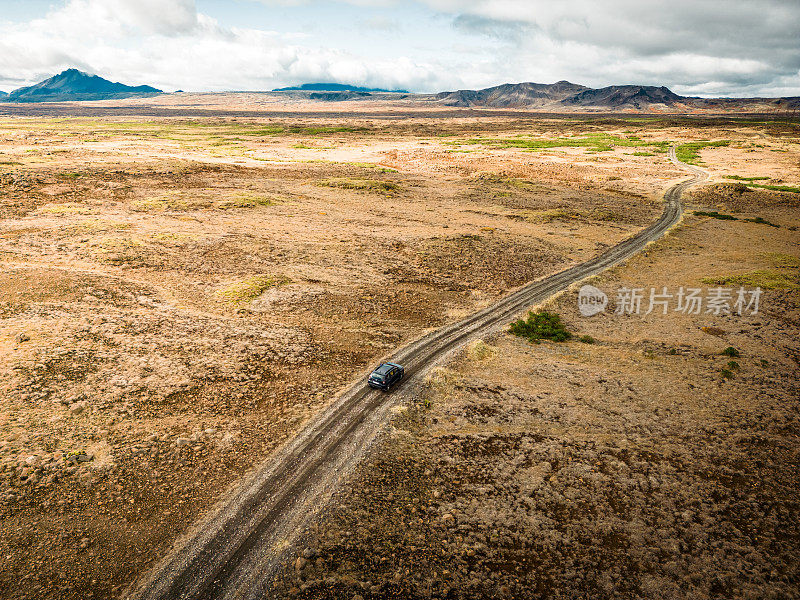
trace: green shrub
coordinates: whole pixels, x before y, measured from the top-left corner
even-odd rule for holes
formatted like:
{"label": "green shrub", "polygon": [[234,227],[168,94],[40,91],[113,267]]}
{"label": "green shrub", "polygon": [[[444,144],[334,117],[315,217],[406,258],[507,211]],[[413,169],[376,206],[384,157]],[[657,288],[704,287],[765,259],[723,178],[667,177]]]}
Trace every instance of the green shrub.
{"label": "green shrub", "polygon": [[512,323],[509,330],[513,334],[524,338],[534,343],[538,343],[542,339],[558,342],[562,342],[571,338],[571,334],[567,331],[558,314],[542,311],[535,313],[531,310],[525,319],[520,319]]}
{"label": "green shrub", "polygon": [[732,360],[727,363],[727,368],[732,371],[736,371],[740,370],[740,366],[738,362]]}
{"label": "green shrub", "polygon": [[726,348],[721,352],[722,355],[730,357],[740,357],[740,352],[736,349],[730,346]]}
{"label": "green shrub", "polygon": [[722,368],[721,373],[722,377],[726,379],[730,379],[734,377],[734,373],[730,370],[726,368]]}
{"label": "green shrub", "polygon": [[579,337],[579,341],[583,343],[589,344],[593,344],[596,343],[596,339],[589,335],[583,335]]}

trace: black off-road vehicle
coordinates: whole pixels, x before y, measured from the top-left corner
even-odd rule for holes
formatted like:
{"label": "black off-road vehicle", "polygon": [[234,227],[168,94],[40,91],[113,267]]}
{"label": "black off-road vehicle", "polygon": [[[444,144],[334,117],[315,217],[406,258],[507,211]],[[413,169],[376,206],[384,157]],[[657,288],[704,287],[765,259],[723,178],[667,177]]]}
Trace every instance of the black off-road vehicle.
{"label": "black off-road vehicle", "polygon": [[404,375],[404,367],[393,363],[383,363],[374,370],[369,377],[368,381],[369,387],[380,389],[384,391],[389,391],[391,387],[402,379]]}

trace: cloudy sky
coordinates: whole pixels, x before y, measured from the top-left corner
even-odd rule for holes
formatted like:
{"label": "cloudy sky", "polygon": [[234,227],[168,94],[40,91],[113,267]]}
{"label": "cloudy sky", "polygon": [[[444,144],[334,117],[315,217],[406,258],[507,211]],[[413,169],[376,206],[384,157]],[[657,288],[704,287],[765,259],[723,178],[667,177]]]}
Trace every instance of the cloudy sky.
{"label": "cloudy sky", "polygon": [[264,90],[305,82],[339,82],[424,92],[492,86],[504,82],[531,81],[549,83],[563,79],[595,87],[629,83],[666,85],[678,93],[705,96],[800,96],[800,0],[319,0],[0,0],[0,91],[36,82],[71,66],[128,84],[150,84],[168,91]]}

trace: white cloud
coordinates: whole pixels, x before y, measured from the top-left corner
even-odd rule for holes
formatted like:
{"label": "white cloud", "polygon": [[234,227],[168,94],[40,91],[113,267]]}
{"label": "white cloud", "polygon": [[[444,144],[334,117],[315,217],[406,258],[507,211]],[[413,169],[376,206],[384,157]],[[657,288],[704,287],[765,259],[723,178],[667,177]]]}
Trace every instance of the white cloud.
{"label": "white cloud", "polygon": [[48,13],[45,17],[23,24],[0,24],[0,80],[6,88],[27,84],[73,66],[131,84],[145,83],[169,90],[179,88],[189,90],[264,89],[306,81],[328,81],[355,82],[384,87],[432,85],[434,68],[402,56],[390,61],[373,60],[342,50],[301,44],[307,36],[293,32],[283,33],[242,28],[225,27],[208,16],[198,13],[192,0],[69,0],[64,6]]}
{"label": "white cloud", "polygon": [[[198,12],[194,0],[67,0],[45,15],[25,23],[0,23],[0,90],[40,80],[72,65],[125,83],[191,90],[264,89],[308,81],[341,81],[373,86],[432,91],[462,87],[484,87],[502,82],[570,80],[593,86],[628,83],[667,85],[684,94],[768,95],[796,94],[800,86],[800,45],[796,43],[800,4],[795,0],[647,0],[420,0],[414,4],[397,0],[345,0],[361,18],[320,23],[317,37],[302,31],[270,31],[229,25]],[[312,20],[318,8],[337,6],[321,0],[253,0],[264,5],[263,11],[301,11]],[[350,27],[353,37],[338,35],[336,45],[326,44],[323,35]],[[360,38],[375,34],[373,47]]]}

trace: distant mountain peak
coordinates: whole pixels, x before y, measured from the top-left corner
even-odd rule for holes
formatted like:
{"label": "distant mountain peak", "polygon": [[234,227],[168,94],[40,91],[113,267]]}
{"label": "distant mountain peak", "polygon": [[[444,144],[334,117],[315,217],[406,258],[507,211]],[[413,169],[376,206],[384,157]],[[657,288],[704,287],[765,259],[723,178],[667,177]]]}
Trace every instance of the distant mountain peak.
{"label": "distant mountain peak", "polygon": [[69,68],[58,74],[34,85],[20,88],[11,92],[3,100],[13,102],[36,102],[86,100],[97,100],[157,94],[164,92],[151,86],[130,86],[120,83],[110,81],[96,75],[89,74],[74,68]]}
{"label": "distant mountain peak", "polygon": [[453,92],[442,92],[436,96],[437,100],[449,106],[523,107],[542,106],[561,101],[582,91],[589,89],[585,86],[562,80],[552,84],[544,84],[531,82],[515,83],[508,83],[479,90],[460,90]]}

